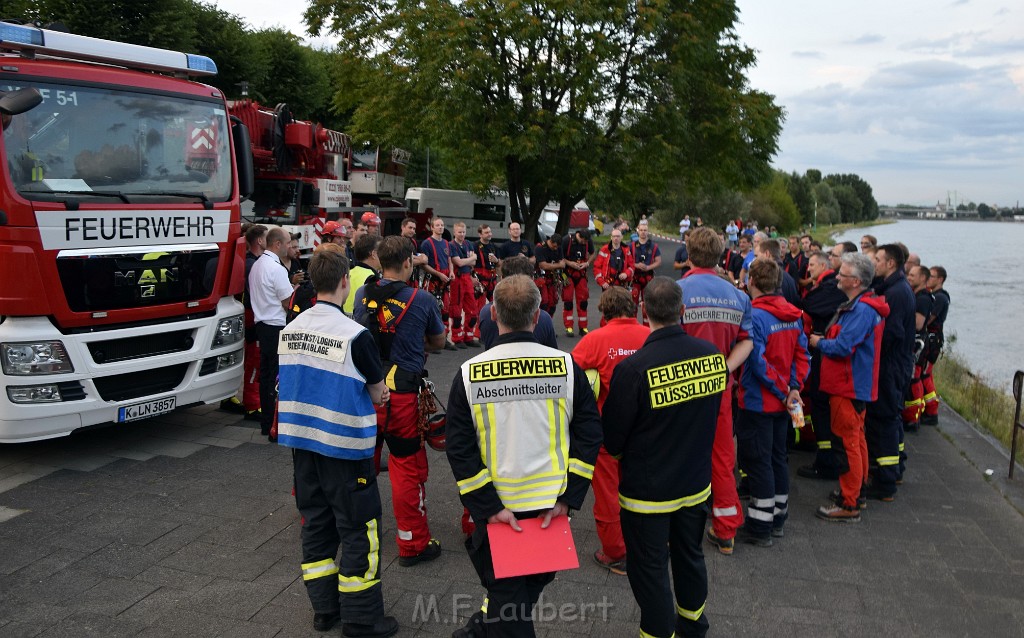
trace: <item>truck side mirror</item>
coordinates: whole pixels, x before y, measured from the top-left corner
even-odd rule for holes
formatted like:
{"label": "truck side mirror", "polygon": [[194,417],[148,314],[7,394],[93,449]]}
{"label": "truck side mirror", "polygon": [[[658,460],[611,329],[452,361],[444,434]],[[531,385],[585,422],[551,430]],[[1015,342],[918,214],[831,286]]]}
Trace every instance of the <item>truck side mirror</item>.
{"label": "truck side mirror", "polygon": [[30,87],[8,92],[1,92],[3,97],[0,97],[0,112],[4,115],[12,116],[24,113],[38,106],[43,100],[42,96],[36,88]]}
{"label": "truck side mirror", "polygon": [[250,138],[247,127],[237,118],[232,116],[232,137],[237,169],[239,193],[240,199],[248,198],[254,192],[254,168]]}

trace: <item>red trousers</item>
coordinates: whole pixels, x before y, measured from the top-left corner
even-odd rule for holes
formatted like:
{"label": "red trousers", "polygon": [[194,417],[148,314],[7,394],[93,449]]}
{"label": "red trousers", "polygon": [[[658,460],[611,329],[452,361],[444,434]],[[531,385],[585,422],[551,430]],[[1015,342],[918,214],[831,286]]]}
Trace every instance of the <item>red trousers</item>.
{"label": "red trousers", "polygon": [[938,416],[939,403],[932,374],[934,364],[928,362],[922,373],[922,377],[923,399],[925,403],[924,413],[930,416]]}
{"label": "red trousers", "polygon": [[844,473],[844,463],[839,458],[840,474],[839,481],[844,503],[848,507],[855,507],[868,473],[868,450],[865,435],[865,411],[857,412],[850,399],[836,396],[829,396],[832,434],[842,443],[842,450],[835,450],[838,456],[845,452],[846,460]]}
{"label": "red trousers", "polygon": [[902,412],[902,419],[905,424],[917,424],[925,408],[924,389],[921,377],[923,372],[920,366],[915,365],[909,391],[909,396],[904,397],[904,406]]}
{"label": "red trousers", "polygon": [[736,449],[733,431],[732,406],[732,395],[731,388],[722,394],[722,401],[718,416],[715,438],[712,451],[712,471],[711,484],[713,501],[712,506],[712,527],[716,536],[723,539],[733,538],[744,519],[738,495],[735,477],[736,457]]}
{"label": "red trousers", "polygon": [[[242,402],[246,411],[250,412],[260,409],[259,386],[260,355],[258,341],[255,337],[255,327],[253,314],[251,309],[245,309],[245,330],[247,334],[244,350],[244,372],[242,396]],[[248,341],[252,334],[252,342]]]}
{"label": "red trousers", "polygon": [[648,326],[648,320],[645,306],[642,301],[642,294],[646,286],[653,277],[653,275],[636,275],[632,285],[631,293],[634,304],[640,309],[642,323]]}
{"label": "red trousers", "polygon": [[452,339],[454,343],[472,340],[474,336],[474,330],[480,308],[474,295],[474,282],[470,273],[457,274],[451,283],[450,294],[450,314],[452,321]]}
{"label": "red trousers", "polygon": [[589,295],[589,286],[587,278],[583,272],[580,276],[573,277],[570,270],[569,282],[563,289],[562,293],[564,326],[568,329],[573,328],[573,321],[574,299],[578,306],[578,323],[581,330],[588,328],[587,312]]}
{"label": "red trousers", "polygon": [[[480,310],[489,302],[493,300],[493,291],[497,280],[495,271],[478,268],[475,271],[483,289],[483,293],[476,294],[476,312],[473,316],[478,319]],[[473,338],[480,339],[478,320],[473,332]]]}
{"label": "red trousers", "polygon": [[[390,454],[388,465],[392,492],[392,504],[397,526],[397,542],[400,556],[413,556],[423,552],[431,537],[427,519],[425,485],[428,478],[428,468],[426,452],[421,443],[417,452],[411,456],[399,457]],[[417,437],[418,393],[392,393],[388,406],[376,406],[378,429],[390,435],[407,438]]]}
{"label": "red trousers", "polygon": [[604,554],[615,561],[625,558],[626,550],[620,520],[620,506],[618,500],[618,490],[620,478],[619,462],[606,451],[602,444],[595,467],[592,483],[595,500],[593,508],[597,532]]}
{"label": "red trousers", "polygon": [[541,301],[540,308],[553,317],[556,308],[558,303],[558,297],[555,283],[550,277],[539,277],[534,280],[541,293]]}

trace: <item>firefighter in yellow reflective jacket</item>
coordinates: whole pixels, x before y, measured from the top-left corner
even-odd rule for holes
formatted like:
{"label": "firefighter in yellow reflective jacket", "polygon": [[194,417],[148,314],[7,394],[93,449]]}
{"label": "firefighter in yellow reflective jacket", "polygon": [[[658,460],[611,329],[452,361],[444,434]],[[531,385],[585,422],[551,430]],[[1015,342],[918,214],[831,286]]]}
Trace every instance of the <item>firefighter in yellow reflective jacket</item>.
{"label": "firefighter in yellow reflective jacket", "polygon": [[[641,612],[640,637],[704,636],[709,628],[704,611],[707,592],[707,573],[701,546],[711,489],[712,451],[721,396],[727,385],[728,369],[725,358],[712,343],[684,334],[679,321],[682,299],[680,287],[667,277],[654,277],[644,292],[651,333],[639,351],[617,364],[608,393],[616,399],[605,403],[602,416],[606,450],[620,460],[619,501],[628,568],[627,576]],[[667,568],[669,562],[675,589],[674,601]]]}
{"label": "firefighter in yellow reflective jacket", "polygon": [[500,333],[493,347],[463,364],[453,383],[447,411],[447,453],[462,500],[477,526],[467,545],[470,558],[487,593],[486,610],[473,615],[468,626],[455,632],[453,636],[535,636],[530,615],[544,587],[555,578],[554,572],[498,579],[494,575],[486,523],[505,523],[519,530],[518,519],[544,517],[541,527],[546,527],[552,518],[580,508],[590,484],[601,442],[600,419],[593,393],[584,374],[567,353],[537,343],[532,332],[539,316],[540,292],[531,279],[520,274],[502,279],[495,288],[492,314]]}

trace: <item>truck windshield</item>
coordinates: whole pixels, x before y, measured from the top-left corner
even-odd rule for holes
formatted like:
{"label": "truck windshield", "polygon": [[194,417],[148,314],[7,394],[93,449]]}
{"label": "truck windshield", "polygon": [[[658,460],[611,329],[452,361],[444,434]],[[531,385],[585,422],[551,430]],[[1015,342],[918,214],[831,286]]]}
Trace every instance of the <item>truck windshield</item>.
{"label": "truck windshield", "polygon": [[0,92],[31,86],[37,87],[44,99],[40,105],[25,113],[5,119],[3,133],[5,162],[15,189],[27,199],[51,201],[90,196],[90,192],[109,201],[112,194],[130,202],[179,201],[183,198],[205,197],[214,202],[227,200],[231,194],[231,165],[228,142],[229,128],[222,104],[181,97],[134,92],[118,88],[0,80]]}

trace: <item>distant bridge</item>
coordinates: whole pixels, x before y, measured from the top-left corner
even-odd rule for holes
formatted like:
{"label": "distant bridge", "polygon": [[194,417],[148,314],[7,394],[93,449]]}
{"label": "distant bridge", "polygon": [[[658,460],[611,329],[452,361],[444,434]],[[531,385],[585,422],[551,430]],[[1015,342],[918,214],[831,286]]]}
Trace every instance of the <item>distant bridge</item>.
{"label": "distant bridge", "polygon": [[899,218],[942,219],[979,219],[980,217],[977,211],[948,209],[940,205],[941,206],[923,207],[916,208],[906,207],[895,207],[879,206],[879,212],[882,217]]}

